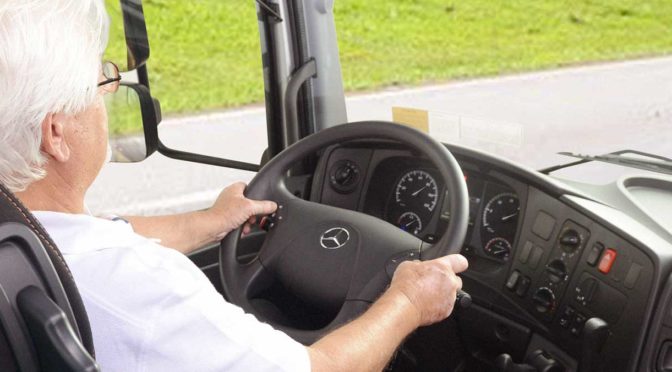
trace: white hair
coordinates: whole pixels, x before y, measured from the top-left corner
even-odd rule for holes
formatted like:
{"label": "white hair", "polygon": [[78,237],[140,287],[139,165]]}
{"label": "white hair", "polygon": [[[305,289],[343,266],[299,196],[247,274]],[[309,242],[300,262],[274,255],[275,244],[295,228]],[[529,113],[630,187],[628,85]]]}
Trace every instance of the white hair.
{"label": "white hair", "polygon": [[45,176],[44,166],[47,160],[40,150],[42,138],[41,123],[49,113],[77,114],[89,107],[95,100],[101,65],[101,57],[106,45],[109,20],[105,11],[103,0],[1,0],[0,5],[0,182],[13,191],[22,191],[31,183]]}

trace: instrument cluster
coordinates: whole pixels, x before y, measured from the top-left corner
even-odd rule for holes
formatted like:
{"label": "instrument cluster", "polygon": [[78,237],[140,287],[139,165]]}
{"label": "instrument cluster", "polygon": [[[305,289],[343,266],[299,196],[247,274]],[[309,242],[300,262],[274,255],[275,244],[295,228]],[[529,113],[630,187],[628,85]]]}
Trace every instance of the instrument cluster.
{"label": "instrument cluster", "polygon": [[[338,148],[330,157],[330,162],[326,165],[324,180],[326,188],[319,191],[321,203],[358,211],[380,218],[429,243],[437,241],[450,222],[450,194],[437,169],[424,159],[409,155],[403,150],[376,150],[356,148]],[[476,254],[495,264],[509,261],[513,254],[521,213],[521,197],[525,200],[525,188],[506,176],[471,163],[460,162],[468,189],[469,201],[469,227],[463,250],[466,255]]]}
{"label": "instrument cluster", "polygon": [[[519,197],[513,189],[498,180],[478,172],[464,172],[469,194],[469,228],[467,243],[471,248],[479,251],[480,255],[502,262],[509,260],[516,235],[521,209]],[[449,192],[434,169],[425,167],[413,167],[402,169],[389,189],[389,195],[384,214],[384,219],[405,231],[431,243],[438,239],[450,220]]]}

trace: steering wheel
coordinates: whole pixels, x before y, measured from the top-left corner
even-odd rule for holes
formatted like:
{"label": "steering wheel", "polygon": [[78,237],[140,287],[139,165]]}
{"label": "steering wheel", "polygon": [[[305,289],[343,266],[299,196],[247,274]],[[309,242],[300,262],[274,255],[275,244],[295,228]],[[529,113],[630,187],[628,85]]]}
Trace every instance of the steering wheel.
{"label": "steering wheel", "polygon": [[[392,275],[399,263],[405,260],[429,259],[460,252],[468,227],[468,200],[466,184],[460,167],[446,147],[420,131],[393,123],[368,121],[335,126],[309,136],[289,147],[268,162],[252,180],[245,192],[247,198],[273,200],[278,204],[278,209],[257,257],[249,263],[240,263],[237,258],[237,250],[241,236],[241,228],[231,232],[222,240],[220,248],[220,273],[225,294],[231,302],[254,314],[258,313],[251,300],[277,280],[295,297],[320,309],[328,309],[336,314],[329,324],[318,330],[297,328],[269,321],[274,327],[287,333],[299,342],[312,343],[329,331],[356,317],[375,301],[389,284]],[[284,176],[295,163],[331,145],[359,139],[374,139],[391,140],[418,151],[427,157],[437,169],[448,190],[450,210],[450,221],[441,239],[432,246],[385,221],[362,213],[303,200],[289,192],[284,183]]]}

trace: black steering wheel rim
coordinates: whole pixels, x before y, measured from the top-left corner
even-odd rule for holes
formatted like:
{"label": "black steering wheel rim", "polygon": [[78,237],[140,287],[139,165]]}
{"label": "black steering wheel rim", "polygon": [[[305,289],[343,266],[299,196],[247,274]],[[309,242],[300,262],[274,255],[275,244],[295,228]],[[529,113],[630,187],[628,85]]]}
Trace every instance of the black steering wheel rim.
{"label": "black steering wheel rim", "polygon": [[[246,197],[257,200],[270,199],[279,203],[278,213],[288,226],[301,215],[312,208],[320,208],[309,222],[317,227],[321,219],[328,220],[333,215],[332,221],[339,221],[325,227],[348,224],[353,231],[359,231],[362,244],[368,234],[360,232],[368,227],[355,225],[374,225],[377,230],[386,230],[379,234],[382,238],[394,234],[394,240],[387,240],[388,245],[406,244],[409,250],[398,249],[397,256],[403,252],[405,259],[429,259],[460,252],[465,239],[468,223],[468,198],[466,184],[459,164],[445,146],[422,132],[406,126],[381,121],[369,121],[341,125],[326,129],[307,137],[291,146],[269,161],[251,181],[245,192]],[[303,201],[292,195],[284,185],[284,175],[296,162],[329,146],[360,139],[387,140],[398,142],[424,155],[436,168],[448,191],[451,220],[441,238],[429,250],[425,244],[417,245],[417,255],[413,254],[415,242],[405,233],[388,223],[379,224],[380,220],[354,212]],[[286,263],[275,265],[288,248],[278,249],[269,248],[264,244],[258,257],[250,263],[240,264],[237,258],[237,250],[242,228],[231,232],[222,240],[220,250],[220,273],[224,293],[231,302],[252,313],[256,312],[249,297],[254,288],[268,284],[278,272],[291,276]],[[273,325],[301,342],[311,343],[330,330],[351,319],[365,309],[368,303],[374,300],[389,282],[389,273],[368,273],[370,282],[359,286],[355,295],[351,294],[352,282],[347,290],[348,294],[334,319],[321,330],[302,330],[277,324]],[[280,236],[286,240],[295,236],[298,229]],[[313,287],[313,294],[319,296],[319,291]],[[274,236],[270,232],[267,242]],[[304,275],[303,282],[309,282]],[[357,272],[350,277],[357,277]]]}

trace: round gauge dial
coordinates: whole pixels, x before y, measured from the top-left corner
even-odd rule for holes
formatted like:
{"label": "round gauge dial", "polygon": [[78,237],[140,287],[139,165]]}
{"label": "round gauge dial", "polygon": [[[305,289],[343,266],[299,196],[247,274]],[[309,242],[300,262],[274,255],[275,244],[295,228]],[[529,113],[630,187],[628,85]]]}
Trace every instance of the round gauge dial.
{"label": "round gauge dial", "polygon": [[395,200],[398,206],[406,209],[410,209],[416,211],[425,211],[432,212],[437,205],[439,193],[437,184],[434,178],[427,172],[420,170],[412,170],[401,177],[395,189]]}
{"label": "round gauge dial", "polygon": [[507,239],[497,237],[492,239],[485,245],[484,249],[486,254],[492,257],[502,260],[506,261],[509,257],[511,252],[511,245]]}
{"label": "round gauge dial", "polygon": [[397,226],[398,226],[403,230],[412,234],[416,235],[421,232],[423,227],[421,218],[415,213],[411,212],[404,212],[399,218],[397,222]]}
{"label": "round gauge dial", "polygon": [[486,205],[483,214],[483,219],[482,224],[485,231],[491,235],[513,237],[515,234],[515,230],[520,210],[520,205],[518,197],[512,193],[504,193],[494,196]]}

